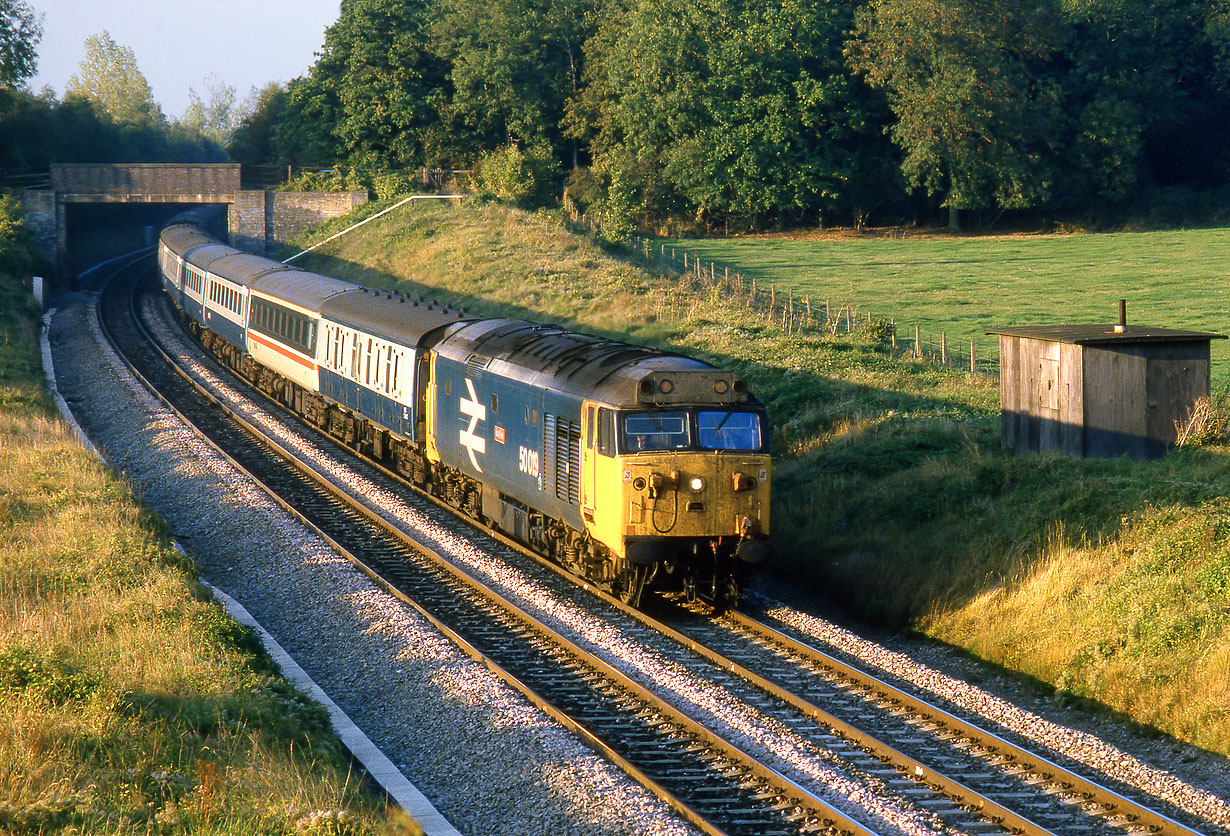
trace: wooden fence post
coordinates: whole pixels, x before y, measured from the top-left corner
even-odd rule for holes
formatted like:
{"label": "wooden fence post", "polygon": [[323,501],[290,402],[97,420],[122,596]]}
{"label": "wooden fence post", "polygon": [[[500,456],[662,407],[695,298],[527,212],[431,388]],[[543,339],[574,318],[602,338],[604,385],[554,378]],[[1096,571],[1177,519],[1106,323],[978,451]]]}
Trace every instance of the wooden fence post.
{"label": "wooden fence post", "polygon": [[970,374],[976,374],[977,371],[975,349],[975,339],[971,336],[970,343]]}
{"label": "wooden fence post", "polygon": [[920,326],[916,325],[915,328],[915,357],[921,359],[923,355],[920,336]]}
{"label": "wooden fence post", "polygon": [[948,356],[947,347],[946,332],[941,331],[941,364],[944,366],[948,366]]}

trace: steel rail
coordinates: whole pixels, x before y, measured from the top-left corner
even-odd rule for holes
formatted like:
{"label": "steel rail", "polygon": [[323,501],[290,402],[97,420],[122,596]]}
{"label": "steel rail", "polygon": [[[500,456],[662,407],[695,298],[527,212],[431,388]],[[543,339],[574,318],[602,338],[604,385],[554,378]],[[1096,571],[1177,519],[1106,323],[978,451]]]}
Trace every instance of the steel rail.
{"label": "steel rail", "polygon": [[1058,785],[1162,836],[1200,836],[1199,832],[1021,746],[955,715],[832,655],[772,627],[745,613],[733,611],[727,615],[743,628],[780,647],[786,648],[801,658],[828,670],[831,674],[848,680],[909,712],[1001,757],[1006,761]]}
{"label": "steel rail", "polygon": [[[729,615],[743,628],[780,647],[784,647],[801,658],[855,682],[894,705],[1002,757],[1007,764],[1027,770],[1056,785],[1163,836],[1193,836],[1198,832],[1133,800],[947,712],[758,621],[743,612],[734,611]],[[962,807],[980,812],[984,817],[1012,831],[1033,836],[1050,836],[1050,830],[953,778],[861,730],[775,682],[623,602],[496,531],[480,527],[484,532],[602,598],[605,602],[658,631],[714,664],[727,670],[890,764],[903,776],[937,789]],[[432,502],[469,523],[476,523],[449,506],[428,496]],[[396,473],[382,471],[404,486],[414,487]],[[359,456],[379,468],[379,462]]]}
{"label": "steel rail", "polygon": [[[217,399],[175,363],[149,334],[150,343],[183,379],[235,422],[304,474],[395,537],[410,546],[535,633],[551,641],[625,691],[653,707],[656,712],[703,741],[719,755],[734,762],[791,800],[793,804],[812,810],[811,816],[828,832],[874,836],[876,832],[848,816],[796,782],[759,761],[755,757],[676,708],[601,659],[567,639],[519,607],[495,595],[483,582],[460,570],[431,547],[409,536],[404,530],[299,459],[293,451],[265,433]],[[561,724],[573,731],[590,749],[605,757],[702,831],[713,836],[722,836],[725,832],[606,743],[583,724],[560,709],[400,590],[374,567],[315,524],[247,468],[215,445],[215,449],[288,511],[392,595],[414,608],[473,658],[480,661],[496,675]],[[193,427],[193,422],[158,392],[156,387],[127,360],[117,346],[117,351],[136,376],[185,423]],[[196,433],[208,442],[208,437],[197,428]],[[139,318],[133,309],[134,321],[139,324]]]}

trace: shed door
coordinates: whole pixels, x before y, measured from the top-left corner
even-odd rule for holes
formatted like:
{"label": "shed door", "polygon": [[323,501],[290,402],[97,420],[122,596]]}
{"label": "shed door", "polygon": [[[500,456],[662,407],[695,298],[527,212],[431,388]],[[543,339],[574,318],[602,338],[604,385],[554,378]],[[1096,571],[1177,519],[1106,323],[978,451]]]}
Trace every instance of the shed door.
{"label": "shed door", "polygon": [[1060,384],[1060,344],[1056,342],[1040,343],[1038,355],[1037,388],[1040,409],[1058,412],[1059,408]]}

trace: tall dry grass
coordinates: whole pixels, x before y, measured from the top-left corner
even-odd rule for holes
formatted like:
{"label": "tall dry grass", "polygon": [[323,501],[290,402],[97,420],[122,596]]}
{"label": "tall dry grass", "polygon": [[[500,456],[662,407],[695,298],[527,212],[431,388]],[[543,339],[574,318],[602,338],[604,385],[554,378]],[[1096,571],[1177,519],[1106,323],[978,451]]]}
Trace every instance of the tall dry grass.
{"label": "tall dry grass", "polygon": [[30,307],[16,302],[10,281],[0,276],[0,528],[0,833],[298,834],[419,833],[416,824],[387,810],[353,775],[324,714],[278,676],[256,642],[203,593],[186,561],[170,545],[161,526],[132,496],[128,485],[104,468],[51,413],[39,386]]}
{"label": "tall dry grass", "polygon": [[[957,371],[889,358],[867,337],[836,338],[782,333],[727,294],[681,288],[677,278],[648,272],[574,234],[556,218],[485,205],[421,207],[393,214],[327,246],[312,262],[316,269],[372,286],[450,301],[481,313],[547,320],[697,356],[742,371],[769,409],[775,450],[774,533],[781,575],[830,598],[848,612],[882,623],[917,628],[1053,685],[1058,699],[1081,698],[1111,706],[1145,722],[1230,755],[1226,628],[1230,615],[1230,576],[1217,497],[1230,495],[1230,454],[1217,421],[1191,422],[1193,444],[1156,462],[1009,455],[1001,449],[995,386]],[[973,266],[982,277],[1002,275],[995,242],[927,239],[845,249],[842,241],[806,245],[809,259],[822,261],[840,284],[866,274],[891,298],[902,300],[901,265]],[[1072,253],[1096,246],[1101,264],[1122,263],[1139,237],[1088,237],[1092,240],[1042,242],[1054,275],[1070,283]],[[1001,324],[1007,308],[966,306],[959,275],[935,294],[921,273],[922,300],[943,320],[945,303],[953,320]],[[749,256],[760,279],[773,281],[775,265],[797,280],[797,259],[781,259],[778,243],[738,239],[721,245]],[[1211,233],[1169,234],[1173,263],[1160,258],[1156,271],[1185,275],[1190,255]],[[1011,280],[1015,298],[1057,298],[1026,271]],[[1013,243],[1005,261],[1021,261],[1023,249]],[[813,282],[805,287],[817,299],[827,293]]]}

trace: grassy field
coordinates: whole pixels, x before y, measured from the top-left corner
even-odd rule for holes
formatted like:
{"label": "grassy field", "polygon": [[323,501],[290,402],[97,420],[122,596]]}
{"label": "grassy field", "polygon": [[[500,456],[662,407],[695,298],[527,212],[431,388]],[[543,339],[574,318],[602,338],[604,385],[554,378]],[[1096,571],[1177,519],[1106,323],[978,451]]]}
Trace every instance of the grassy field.
{"label": "grassy field", "polygon": [[[850,304],[865,315],[897,321],[903,339],[918,325],[925,335],[945,331],[953,344],[968,345],[969,337],[977,337],[980,356],[996,345],[994,336],[983,336],[986,328],[1045,323],[1110,323],[1118,320],[1117,299],[1126,299],[1130,323],[1230,334],[1230,229],[1192,230],[1092,234],[959,237],[914,235],[903,239],[874,234],[825,234],[658,241],[682,256],[683,251],[763,282],[837,306]],[[1214,387],[1230,387],[1230,340],[1215,340],[1212,346]]]}
{"label": "grassy field", "polygon": [[[775,452],[774,525],[778,573],[869,620],[917,629],[1053,685],[1059,699],[1088,699],[1220,752],[1230,754],[1230,719],[1223,700],[1230,683],[1230,506],[1230,451],[1222,439],[1151,462],[1006,455],[1000,448],[997,385],[988,379],[884,354],[878,343],[861,335],[786,334],[720,291],[689,291],[674,275],[659,275],[605,251],[549,214],[532,215],[488,204],[466,203],[395,212],[323,247],[305,266],[372,286],[451,302],[481,313],[524,316],[696,355],[745,374],[770,411]],[[1214,280],[1230,234],[1207,232],[1051,238],[792,241],[781,239],[706,242],[714,256],[744,248],[737,268],[766,277],[790,272],[790,253],[825,252],[829,261],[847,260],[830,275],[874,274],[886,303],[913,293],[921,300],[944,289],[949,302],[925,299],[937,321],[953,321],[961,310],[972,326],[1021,323],[1006,304],[990,313],[961,286],[975,265],[985,295],[1037,300],[1038,321],[1072,311],[1074,303],[1046,301],[1067,277],[1092,273],[1106,282],[1152,265],[1142,290],[1199,271]],[[1183,327],[1219,327],[1211,303],[1202,321],[1154,320],[1137,298],[1130,309],[1136,321]],[[931,292],[895,279],[904,263],[931,275]],[[1113,314],[1117,288],[1103,300],[1089,297],[1089,310]],[[345,225],[338,221],[295,244],[310,244]],[[850,288],[875,284],[848,277]]]}
{"label": "grassy field", "polygon": [[51,410],[41,382],[32,299],[14,280],[0,278],[0,603],[0,833],[177,834],[295,834],[299,836],[422,832],[399,812],[391,815],[357,778],[321,707],[309,702],[280,677],[254,637],[226,615],[195,580],[193,569],[172,547],[162,526],[132,496],[129,487],[89,454]]}

